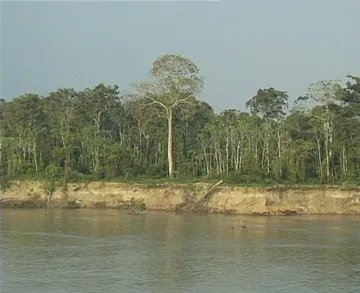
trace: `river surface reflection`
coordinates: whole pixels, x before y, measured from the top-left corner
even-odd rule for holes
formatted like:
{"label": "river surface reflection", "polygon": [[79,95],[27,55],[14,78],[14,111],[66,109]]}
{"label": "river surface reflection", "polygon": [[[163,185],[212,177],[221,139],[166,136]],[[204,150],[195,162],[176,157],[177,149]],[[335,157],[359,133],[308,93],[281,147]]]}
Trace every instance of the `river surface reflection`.
{"label": "river surface reflection", "polygon": [[[313,293],[330,292],[353,293],[360,292],[360,216],[313,216],[256,218],[215,215],[185,215],[161,213],[151,213],[137,216],[124,214],[116,210],[22,210],[2,209],[1,214],[1,246],[0,293],[69,293],[111,292],[138,293],[156,292],[233,293],[283,292],[290,293]],[[240,219],[248,225],[246,229],[241,228]]]}

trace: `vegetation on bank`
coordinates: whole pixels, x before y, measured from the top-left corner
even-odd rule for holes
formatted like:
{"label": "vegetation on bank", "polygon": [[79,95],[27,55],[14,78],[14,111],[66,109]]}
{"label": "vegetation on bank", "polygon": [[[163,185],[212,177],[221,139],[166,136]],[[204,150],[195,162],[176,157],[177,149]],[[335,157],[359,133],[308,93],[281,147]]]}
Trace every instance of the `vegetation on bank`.
{"label": "vegetation on bank", "polygon": [[148,81],[135,83],[131,93],[120,93],[118,86],[100,84],[95,87],[77,91],[71,88],[57,90],[43,97],[37,94],[27,93],[10,101],[2,100],[0,112],[1,125],[1,150],[0,154],[2,187],[6,187],[6,182],[13,179],[36,180],[40,179],[60,183],[90,181],[136,182],[145,184],[211,182],[221,179],[230,185],[265,186],[281,184],[312,185],[326,184],[347,185],[358,185],[360,180],[360,77],[349,76],[345,86],[334,80],[320,81],[310,85],[304,96],[298,98],[292,107],[288,107],[288,95],[286,91],[272,88],[259,89],[245,104],[249,112],[242,112],[236,109],[228,109],[217,115],[208,103],[195,99],[203,88],[203,79],[197,66],[190,60],[178,55],[165,55],[155,59]]}

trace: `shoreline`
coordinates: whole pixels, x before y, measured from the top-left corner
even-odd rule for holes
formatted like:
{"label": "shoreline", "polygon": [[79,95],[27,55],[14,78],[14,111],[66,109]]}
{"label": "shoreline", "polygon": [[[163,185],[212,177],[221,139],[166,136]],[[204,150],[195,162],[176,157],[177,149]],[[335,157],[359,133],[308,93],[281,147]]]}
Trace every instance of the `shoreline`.
{"label": "shoreline", "polygon": [[121,183],[97,181],[85,183],[69,183],[64,186],[49,186],[43,181],[10,181],[10,187],[2,192],[0,198],[0,208],[65,208],[69,209],[88,208],[101,208],[118,209],[131,214],[141,214],[147,211],[181,212],[263,216],[327,215],[360,215],[360,187],[356,186],[287,186],[283,185],[267,187],[245,187],[224,185],[218,186],[208,183],[192,183],[186,184],[168,183],[147,185],[139,183]]}

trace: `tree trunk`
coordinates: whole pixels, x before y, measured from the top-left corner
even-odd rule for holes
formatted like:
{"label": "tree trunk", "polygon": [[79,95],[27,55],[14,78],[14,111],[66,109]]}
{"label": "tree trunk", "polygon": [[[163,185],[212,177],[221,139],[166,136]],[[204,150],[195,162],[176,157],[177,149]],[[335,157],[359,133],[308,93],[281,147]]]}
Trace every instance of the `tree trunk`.
{"label": "tree trunk", "polygon": [[0,131],[0,167],[1,169],[3,165],[2,158],[2,143],[1,128]]}
{"label": "tree trunk", "polygon": [[226,141],[226,149],[225,147],[226,155],[225,165],[224,168],[227,176],[229,173],[229,140],[227,136]]}
{"label": "tree trunk", "polygon": [[149,145],[150,135],[147,135],[145,136],[146,140],[146,163],[149,164]]}
{"label": "tree trunk", "polygon": [[325,151],[326,169],[326,183],[329,183],[330,177],[330,161],[329,144],[329,127],[328,122],[325,122],[324,125],[325,138],[324,141]]}
{"label": "tree trunk", "polygon": [[270,138],[269,127],[270,127],[269,122],[266,122],[266,155],[267,173],[270,174],[270,157],[269,142]]}
{"label": "tree trunk", "polygon": [[280,130],[279,128],[277,133],[278,137],[278,157],[279,163],[278,161],[279,165],[279,178],[282,179],[282,160],[281,143],[281,135]]}
{"label": "tree trunk", "polygon": [[320,138],[317,136],[315,137],[317,145],[318,161],[319,159],[318,165],[321,181],[323,180],[323,176],[322,159],[321,151]]}
{"label": "tree trunk", "polygon": [[172,109],[169,110],[168,121],[168,166],[169,178],[172,179],[173,177],[174,164],[173,157],[173,116]]}
{"label": "tree trunk", "polygon": [[205,165],[206,175],[209,175],[210,171],[209,165],[211,164],[209,163],[206,149],[205,145],[202,142],[202,145],[204,156]]}

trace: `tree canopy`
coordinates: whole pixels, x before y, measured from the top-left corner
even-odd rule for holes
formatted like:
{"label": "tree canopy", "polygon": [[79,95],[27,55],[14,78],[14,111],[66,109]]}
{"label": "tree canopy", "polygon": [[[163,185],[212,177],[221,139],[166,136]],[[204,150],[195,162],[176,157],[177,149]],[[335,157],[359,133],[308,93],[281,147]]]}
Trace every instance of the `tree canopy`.
{"label": "tree canopy", "polygon": [[181,55],[163,55],[154,61],[148,80],[134,83],[134,91],[128,95],[121,95],[117,85],[106,85],[102,83],[92,88],[77,91],[72,88],[58,89],[44,96],[32,93],[26,93],[10,101],[1,100],[0,107],[1,131],[1,143],[0,156],[2,177],[15,178],[19,176],[39,176],[70,181],[85,178],[113,180],[117,179],[138,180],[142,178],[196,178],[200,180],[221,178],[240,184],[288,183],[293,184],[360,184],[360,78],[352,75],[347,76],[348,82],[344,85],[332,80],[316,81],[309,86],[306,95],[299,97],[293,107],[289,108],[287,90],[271,88],[258,89],[245,103],[250,112],[243,112],[236,109],[229,109],[217,114],[208,103],[199,100],[198,96],[205,84],[196,64]]}

